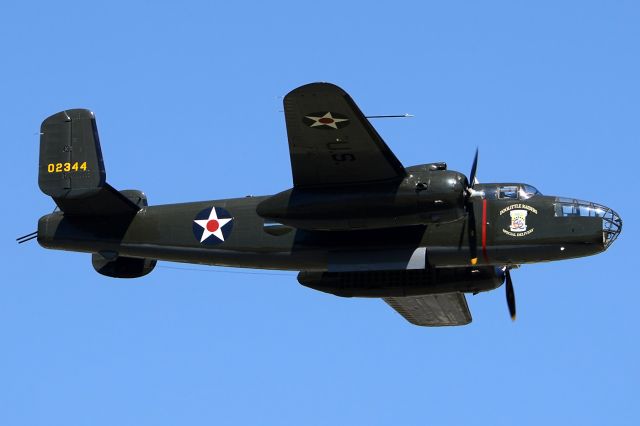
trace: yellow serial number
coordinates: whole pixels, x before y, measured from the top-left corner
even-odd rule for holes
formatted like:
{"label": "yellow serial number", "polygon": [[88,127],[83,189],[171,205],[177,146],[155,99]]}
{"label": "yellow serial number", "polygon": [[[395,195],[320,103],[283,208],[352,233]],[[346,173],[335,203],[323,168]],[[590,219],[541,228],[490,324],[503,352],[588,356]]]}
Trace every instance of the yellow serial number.
{"label": "yellow serial number", "polygon": [[87,166],[86,162],[79,163],[79,162],[70,163],[69,161],[64,163],[48,163],[47,168],[48,173],[57,173],[68,172],[75,171],[73,172],[82,171],[87,171]]}

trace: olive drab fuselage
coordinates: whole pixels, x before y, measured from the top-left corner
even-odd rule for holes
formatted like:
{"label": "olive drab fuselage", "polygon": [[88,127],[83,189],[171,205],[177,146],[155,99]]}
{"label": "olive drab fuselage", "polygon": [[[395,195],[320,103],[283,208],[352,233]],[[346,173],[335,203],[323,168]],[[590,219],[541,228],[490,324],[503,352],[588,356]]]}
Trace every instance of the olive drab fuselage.
{"label": "olive drab fuselage", "polygon": [[[594,211],[592,216],[562,215],[562,203],[558,197],[535,194],[526,199],[492,197],[483,192],[511,185],[478,185],[478,193],[471,198],[472,212],[451,208],[456,213],[434,221],[431,209],[424,222],[411,225],[402,222],[406,216],[419,222],[422,192],[413,190],[415,199],[413,211],[403,204],[399,210],[407,215],[394,215],[391,209],[385,211],[386,215],[374,216],[375,205],[395,196],[382,193],[355,193],[351,196],[357,200],[372,200],[370,206],[355,210],[346,193],[339,194],[332,204],[330,194],[321,204],[320,213],[307,206],[309,214],[314,214],[318,229],[294,228],[292,224],[274,223],[256,213],[272,197],[251,197],[143,207],[126,226],[117,226],[118,218],[69,219],[60,211],[41,218],[38,229],[39,241],[44,247],[96,253],[113,252],[119,256],[138,257],[179,262],[193,262],[203,264],[293,270],[332,270],[340,267],[345,268],[351,259],[375,259],[369,263],[370,269],[403,269],[417,250],[424,249],[423,267],[468,267],[472,259],[477,259],[474,265],[513,265],[565,259],[590,255],[603,251],[608,246],[602,215],[597,215],[594,209],[600,209],[604,215],[606,208],[592,203]],[[215,244],[202,244],[200,235],[194,231],[195,218],[201,211],[214,208],[224,209],[231,217],[232,230],[224,241],[211,237]],[[322,230],[323,224],[332,220],[342,223],[337,230]],[[375,263],[376,256],[387,259],[378,268]],[[369,213],[373,219],[367,223]]]}

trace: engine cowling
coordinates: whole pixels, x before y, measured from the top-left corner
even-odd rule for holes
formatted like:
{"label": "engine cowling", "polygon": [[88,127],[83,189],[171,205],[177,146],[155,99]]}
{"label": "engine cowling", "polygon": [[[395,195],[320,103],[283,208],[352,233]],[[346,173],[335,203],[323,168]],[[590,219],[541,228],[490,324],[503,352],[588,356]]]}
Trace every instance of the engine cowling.
{"label": "engine cowling", "polygon": [[431,168],[427,164],[406,169],[407,174],[403,181],[324,188],[293,188],[275,195],[260,203],[257,208],[257,213],[267,220],[302,229],[315,230],[339,230],[372,229],[451,222],[465,216],[464,201],[465,176],[457,172]]}

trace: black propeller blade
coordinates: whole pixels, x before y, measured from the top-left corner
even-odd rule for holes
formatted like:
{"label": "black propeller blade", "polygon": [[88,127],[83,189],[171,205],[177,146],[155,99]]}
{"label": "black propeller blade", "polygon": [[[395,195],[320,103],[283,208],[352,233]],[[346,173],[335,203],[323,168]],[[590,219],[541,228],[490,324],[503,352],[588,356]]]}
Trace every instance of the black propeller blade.
{"label": "black propeller blade", "polygon": [[507,267],[505,270],[506,284],[505,288],[506,292],[506,297],[510,315],[512,320],[515,321],[516,317],[516,306],[514,289],[512,281],[510,274],[510,269]]}
{"label": "black propeller blade", "polygon": [[[477,263],[477,239],[475,229],[475,220],[473,206],[469,201],[470,198],[473,193],[473,188],[476,182],[476,176],[479,153],[479,149],[476,148],[471,170],[468,180],[468,186],[466,190],[466,203],[465,203],[469,216],[468,220],[469,224],[468,230],[469,234],[469,239],[471,258],[471,264],[474,265]],[[510,315],[512,320],[515,321],[516,317],[516,305],[514,288],[510,273],[510,267],[505,267],[505,274],[506,284],[505,282],[506,297]]]}
{"label": "black propeller blade", "polygon": [[469,178],[469,188],[473,188],[474,184],[475,184],[477,167],[479,151],[477,147],[476,149],[474,159],[472,165],[471,172]]}
{"label": "black propeller blade", "polygon": [[473,204],[469,202],[469,200],[472,194],[471,190],[474,186],[478,160],[478,149],[477,147],[473,161],[470,175],[468,181],[468,186],[466,189],[466,194],[465,204],[468,214],[468,235],[470,248],[471,262],[472,265],[477,264],[477,241],[475,225],[476,224]]}
{"label": "black propeller blade", "polygon": [[470,253],[471,260],[471,264],[473,265],[477,264],[478,257],[477,250],[477,239],[475,225],[476,221],[473,205],[467,204],[468,220],[467,226],[468,228],[468,237]]}

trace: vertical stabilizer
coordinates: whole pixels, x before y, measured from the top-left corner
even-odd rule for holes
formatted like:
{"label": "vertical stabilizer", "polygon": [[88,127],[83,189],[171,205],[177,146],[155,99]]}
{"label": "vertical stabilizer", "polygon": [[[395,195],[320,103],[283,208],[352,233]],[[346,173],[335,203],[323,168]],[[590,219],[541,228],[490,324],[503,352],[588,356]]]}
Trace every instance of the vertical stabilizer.
{"label": "vertical stabilizer", "polygon": [[42,192],[52,197],[56,203],[65,214],[71,216],[133,214],[138,211],[139,207],[106,183],[106,176],[94,114],[86,109],[72,109],[57,113],[44,120],[41,126],[39,170],[38,184]]}

